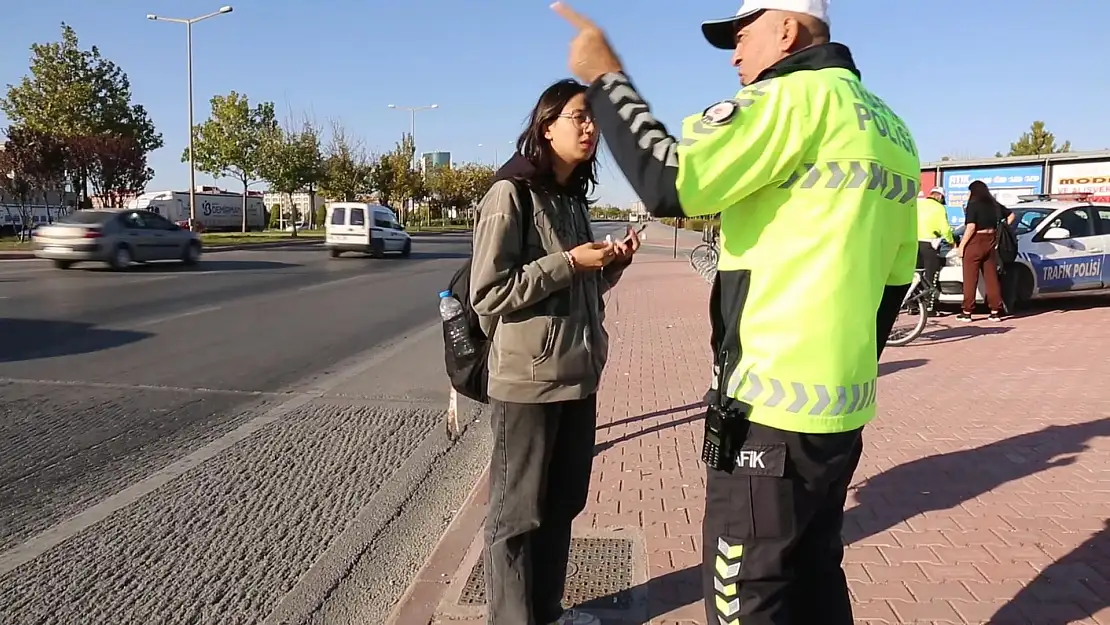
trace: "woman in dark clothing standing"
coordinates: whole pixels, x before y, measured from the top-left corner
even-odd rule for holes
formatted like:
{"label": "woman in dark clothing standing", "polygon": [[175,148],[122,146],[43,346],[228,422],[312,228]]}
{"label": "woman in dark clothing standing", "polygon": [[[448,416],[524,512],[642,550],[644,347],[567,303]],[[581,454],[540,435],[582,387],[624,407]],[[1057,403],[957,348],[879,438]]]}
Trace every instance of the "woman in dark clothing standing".
{"label": "woman in dark clothing standing", "polygon": [[1009,220],[1012,213],[992,196],[986,184],[981,181],[973,181],[969,187],[970,196],[966,209],[966,227],[958,249],[962,261],[963,275],[963,293],[962,312],[955,318],[959,321],[971,321],[976,299],[979,275],[983,275],[987,303],[990,311],[989,320],[1000,321],[1003,308],[1002,294],[996,252],[998,228],[1003,220]]}

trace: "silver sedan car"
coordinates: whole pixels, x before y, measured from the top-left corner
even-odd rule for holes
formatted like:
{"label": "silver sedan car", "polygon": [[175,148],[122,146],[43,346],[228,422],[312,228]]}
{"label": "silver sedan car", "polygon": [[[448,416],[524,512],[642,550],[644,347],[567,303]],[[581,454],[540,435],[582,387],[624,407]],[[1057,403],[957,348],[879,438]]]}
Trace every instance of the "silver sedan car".
{"label": "silver sedan car", "polygon": [[49,225],[39,226],[33,235],[35,257],[52,260],[59,269],[67,269],[77,262],[89,261],[106,263],[115,270],[125,269],[135,262],[179,260],[189,266],[198,263],[202,249],[201,240],[197,234],[180,227],[154,212],[143,210],[78,210]]}

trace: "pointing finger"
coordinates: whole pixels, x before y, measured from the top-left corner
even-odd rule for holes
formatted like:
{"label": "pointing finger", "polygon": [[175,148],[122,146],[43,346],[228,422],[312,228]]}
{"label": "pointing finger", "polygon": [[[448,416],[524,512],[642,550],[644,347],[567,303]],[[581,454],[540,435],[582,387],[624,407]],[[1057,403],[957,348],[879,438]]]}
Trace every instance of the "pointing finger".
{"label": "pointing finger", "polygon": [[559,1],[552,3],[550,8],[564,19],[579,31],[595,27],[595,24],[588,18],[574,10],[569,4]]}

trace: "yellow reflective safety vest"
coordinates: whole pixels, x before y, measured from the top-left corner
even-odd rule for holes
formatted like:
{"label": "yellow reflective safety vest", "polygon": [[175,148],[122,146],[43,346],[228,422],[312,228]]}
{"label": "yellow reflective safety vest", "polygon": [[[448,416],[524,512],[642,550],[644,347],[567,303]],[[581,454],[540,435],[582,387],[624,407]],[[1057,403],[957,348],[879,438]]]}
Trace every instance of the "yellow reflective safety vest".
{"label": "yellow reflective safety vest", "polygon": [[917,200],[917,237],[919,241],[931,241],[938,238],[942,238],[950,244],[954,244],[954,234],[948,220],[946,208],[939,202],[930,198],[922,198]]}
{"label": "yellow reflective safety vest", "polygon": [[910,284],[917,261],[917,200],[920,164],[916,145],[904,122],[862,83],[846,48],[838,61],[838,44],[826,44],[823,50],[795,54],[788,69],[745,88],[735,96],[684,120],[683,137],[677,148],[677,193],[683,212],[690,216],[721,213],[721,250],[713,296],[714,340],[718,345],[718,375],[728,396],[750,405],[750,421],[784,430],[808,433],[837,433],[862,427],[876,415],[877,359],[876,314],[886,286]]}

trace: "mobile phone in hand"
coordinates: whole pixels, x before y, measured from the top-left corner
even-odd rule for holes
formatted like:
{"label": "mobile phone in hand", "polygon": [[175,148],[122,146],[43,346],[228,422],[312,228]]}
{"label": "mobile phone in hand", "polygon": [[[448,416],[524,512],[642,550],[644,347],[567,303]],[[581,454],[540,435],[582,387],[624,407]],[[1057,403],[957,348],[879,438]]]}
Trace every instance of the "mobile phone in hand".
{"label": "mobile phone in hand", "polygon": [[[643,233],[647,226],[645,222],[644,224],[640,225],[638,229],[635,230],[635,234],[638,235]],[[624,245],[630,243],[632,239],[632,232],[630,232],[623,241]]]}

